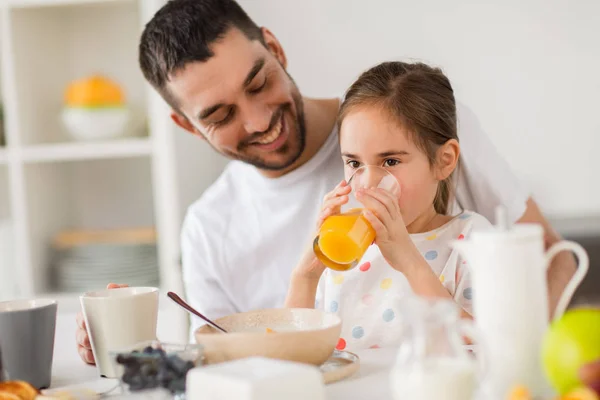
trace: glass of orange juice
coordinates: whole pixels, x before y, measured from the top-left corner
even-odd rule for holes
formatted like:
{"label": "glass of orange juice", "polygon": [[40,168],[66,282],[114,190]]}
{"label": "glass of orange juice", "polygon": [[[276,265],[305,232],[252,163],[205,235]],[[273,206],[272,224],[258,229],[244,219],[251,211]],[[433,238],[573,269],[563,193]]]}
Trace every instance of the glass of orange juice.
{"label": "glass of orange juice", "polygon": [[388,171],[381,167],[368,165],[358,168],[348,181],[351,191],[348,196],[349,200],[343,207],[340,214],[332,215],[323,222],[313,243],[313,249],[316,256],[326,266],[337,271],[345,271],[356,267],[368,248],[375,241],[375,232],[368,221],[364,218],[362,205],[356,199],[354,195],[359,188],[381,188],[390,192],[397,196],[400,191],[399,184],[395,177]]}

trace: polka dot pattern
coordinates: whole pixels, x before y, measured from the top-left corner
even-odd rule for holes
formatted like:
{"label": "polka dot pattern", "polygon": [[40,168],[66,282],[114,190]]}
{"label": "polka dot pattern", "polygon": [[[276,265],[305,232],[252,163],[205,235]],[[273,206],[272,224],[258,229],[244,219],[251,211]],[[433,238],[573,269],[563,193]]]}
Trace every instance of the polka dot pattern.
{"label": "polka dot pattern", "polygon": [[364,262],[359,268],[360,271],[365,272],[369,270],[371,266],[371,263],[369,262]]}
{"label": "polka dot pattern", "polygon": [[338,311],[339,305],[337,301],[331,301],[330,306],[330,312],[332,312],[334,313]]}
{"label": "polka dot pattern", "polygon": [[352,329],[352,337],[356,339],[359,339],[363,337],[364,335],[364,330],[361,326],[357,326]]}
{"label": "polka dot pattern", "polygon": [[381,289],[387,290],[388,289],[392,286],[392,279],[390,278],[386,278],[384,279],[383,279],[380,285]]}
{"label": "polka dot pattern", "polygon": [[395,318],[395,314],[393,310],[391,309],[386,309],[383,313],[382,317],[385,322],[389,322],[393,320]]}
{"label": "polka dot pattern", "polygon": [[468,300],[472,300],[472,288],[470,287],[463,290],[463,297]]}
{"label": "polka dot pattern", "polygon": [[[404,322],[404,317],[394,303],[396,294],[402,295],[407,285],[403,277],[396,276],[395,272],[383,267],[384,261],[380,254],[369,252],[358,264],[355,271],[329,271],[326,282],[328,289],[321,303],[321,309],[343,317],[345,327],[336,344],[338,350],[351,350],[356,346],[363,348],[386,348],[395,336],[386,332],[392,332]],[[470,263],[461,255],[451,251],[445,242],[455,240],[469,241],[465,227],[479,216],[475,214],[458,215],[455,228],[438,230],[416,237],[416,248],[437,275],[441,285],[454,295],[459,303],[469,305],[474,299],[473,290],[467,280]],[[468,221],[458,221],[459,218]]]}

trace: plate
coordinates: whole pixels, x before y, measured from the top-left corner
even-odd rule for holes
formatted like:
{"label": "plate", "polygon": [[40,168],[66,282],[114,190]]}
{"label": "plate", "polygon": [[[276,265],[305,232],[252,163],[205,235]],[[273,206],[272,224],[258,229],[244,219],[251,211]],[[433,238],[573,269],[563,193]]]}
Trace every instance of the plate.
{"label": "plate", "polygon": [[331,357],[326,362],[320,366],[323,376],[325,384],[333,383],[344,379],[352,375],[358,371],[360,367],[360,359],[356,354],[349,352],[335,350]]}

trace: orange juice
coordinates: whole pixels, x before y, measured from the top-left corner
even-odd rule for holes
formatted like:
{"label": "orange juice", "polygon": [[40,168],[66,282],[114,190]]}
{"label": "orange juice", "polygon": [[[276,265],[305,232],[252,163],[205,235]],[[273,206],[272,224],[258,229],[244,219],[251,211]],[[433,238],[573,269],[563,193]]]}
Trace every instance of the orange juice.
{"label": "orange juice", "polygon": [[342,271],[348,270],[354,267],[363,256],[367,249],[373,242],[375,238],[375,232],[369,223],[362,215],[362,209],[352,209],[347,212],[341,214],[328,217],[321,226],[317,239],[315,240],[313,248],[316,255],[323,264],[332,269]]}

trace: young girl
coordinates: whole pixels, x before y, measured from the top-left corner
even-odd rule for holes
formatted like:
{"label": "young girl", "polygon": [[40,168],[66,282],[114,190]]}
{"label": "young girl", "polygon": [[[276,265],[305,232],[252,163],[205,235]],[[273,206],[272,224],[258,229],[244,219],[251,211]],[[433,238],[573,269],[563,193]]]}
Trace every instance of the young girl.
{"label": "young girl", "polygon": [[[347,181],[356,169],[364,165],[382,166],[397,178],[401,190],[397,197],[380,189],[360,189],[355,196],[364,206],[364,215],[376,232],[375,246],[370,247],[357,268],[343,273],[328,269],[310,252],[306,253],[293,272],[286,302],[287,307],[318,307],[341,316],[343,324],[338,350],[398,345],[401,320],[400,309],[403,296],[414,294],[427,297],[452,298],[462,309],[462,317],[470,318],[472,293],[467,264],[449,245],[449,241],[464,239],[473,229],[488,228],[491,224],[481,215],[466,211],[457,216],[448,216],[452,194],[452,176],[459,163],[460,148],[457,133],[456,109],[453,90],[448,79],[440,70],[420,63],[386,62],[366,71],[349,89],[341,107],[338,121],[341,150]],[[317,227],[329,216],[340,212],[341,206],[347,202],[350,188],[343,180],[325,199]]]}

